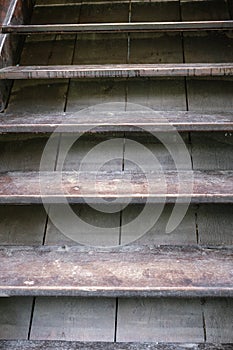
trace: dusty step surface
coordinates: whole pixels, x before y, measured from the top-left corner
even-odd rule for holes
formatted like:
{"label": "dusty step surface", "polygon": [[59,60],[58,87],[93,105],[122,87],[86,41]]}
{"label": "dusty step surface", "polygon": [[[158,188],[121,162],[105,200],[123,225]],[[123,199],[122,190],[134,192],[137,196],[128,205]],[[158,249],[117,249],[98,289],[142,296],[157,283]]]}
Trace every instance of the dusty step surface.
{"label": "dusty step surface", "polygon": [[12,203],[15,204],[28,203],[41,203],[41,199],[47,203],[64,203],[64,196],[72,203],[82,203],[86,200],[95,203],[102,203],[102,199],[118,199],[118,203],[125,203],[131,200],[135,203],[140,203],[146,201],[153,203],[159,203],[163,202],[174,203],[178,197],[180,202],[189,203],[232,203],[233,199],[233,184],[232,186],[233,175],[233,171],[168,171],[162,172],[153,171],[146,173],[138,173],[133,171],[95,172],[80,172],[70,171],[61,172],[58,171],[54,172],[17,172],[5,173],[0,176],[0,204]]}
{"label": "dusty step surface", "polygon": [[178,297],[211,296],[233,296],[233,256],[231,248],[212,248],[164,246],[159,247],[151,246],[141,246],[134,245],[116,248],[88,248],[83,246],[43,247],[0,247],[1,264],[0,279],[0,295],[42,295],[52,296],[56,295],[77,296],[174,296]]}
{"label": "dusty step surface", "polygon": [[177,22],[154,22],[120,23],[101,23],[95,24],[92,23],[88,24],[50,24],[16,25],[3,25],[1,29],[2,33],[36,34],[37,33],[89,33],[102,32],[106,33],[117,32],[166,32],[180,31],[221,30],[231,30],[233,27],[233,20],[227,20],[225,21],[199,21]]}
{"label": "dusty step surface", "polygon": [[198,344],[166,343],[126,343],[92,342],[81,342],[59,341],[24,341],[20,340],[18,341],[0,341],[0,350],[9,350],[13,349],[16,350],[20,349],[31,350],[45,350],[49,349],[54,350],[101,350],[124,350],[183,350],[187,349],[196,350],[233,350],[233,344],[207,344],[209,343]]}
{"label": "dusty step surface", "polygon": [[0,69],[0,79],[56,79],[75,78],[79,79],[88,78],[135,78],[142,77],[140,78],[153,77],[180,77],[187,76],[191,77],[198,76],[229,76],[233,75],[233,63],[194,63],[196,64],[188,63],[171,64],[125,64],[103,65],[90,65],[44,66],[11,66]]}
{"label": "dusty step surface", "polygon": [[190,112],[182,111],[136,111],[88,111],[56,113],[44,113],[39,114],[27,113],[2,113],[0,120],[0,133],[37,132],[52,132],[57,130],[57,132],[83,132],[87,131],[91,132],[92,128],[94,133],[98,131],[103,132],[145,131],[153,132],[160,131],[170,131],[172,126],[178,131],[233,131],[233,114],[229,112],[215,113]]}

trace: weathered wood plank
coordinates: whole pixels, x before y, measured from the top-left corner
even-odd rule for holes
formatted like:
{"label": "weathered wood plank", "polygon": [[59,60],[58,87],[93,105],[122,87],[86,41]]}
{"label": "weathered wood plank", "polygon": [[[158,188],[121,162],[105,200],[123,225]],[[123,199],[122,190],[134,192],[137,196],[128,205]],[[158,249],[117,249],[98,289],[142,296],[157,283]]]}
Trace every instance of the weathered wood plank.
{"label": "weathered wood plank", "polygon": [[114,298],[90,298],[62,297],[58,298],[50,297],[36,298],[34,316],[31,329],[30,340],[52,340],[83,341],[99,341],[114,342],[115,319],[116,305]]}
{"label": "weathered wood plank", "polygon": [[[32,303],[32,298],[11,297],[13,298],[0,298],[0,310],[1,314],[0,323],[0,339],[6,339],[10,340],[19,339],[27,339],[30,322]],[[4,341],[0,340],[0,349],[4,349]]]}
{"label": "weathered wood plank", "polygon": [[29,133],[34,132],[47,133],[57,131],[66,133],[75,132],[83,132],[88,129],[90,133],[101,132],[142,132],[146,130],[151,132],[162,131],[167,132],[171,126],[175,127],[177,131],[233,131],[233,114],[229,112],[217,113],[190,112],[180,111],[171,112],[167,111],[138,111],[102,111],[92,111],[57,113],[40,114],[26,113],[5,113],[1,115],[0,122],[0,133]]}
{"label": "weathered wood plank", "polygon": [[183,350],[187,349],[194,350],[233,350],[233,344],[218,344],[202,343],[198,344],[192,343],[193,344],[183,343],[167,343],[125,343],[116,343],[102,342],[104,343],[96,342],[77,342],[55,341],[25,341],[21,340],[17,341],[0,341],[0,350],[17,350],[21,349],[28,350],[69,350],[107,350],[105,349],[112,350],[173,350]]}
{"label": "weathered wood plank", "polygon": [[195,134],[191,134],[192,150],[193,166],[194,170],[233,170],[233,136],[231,133],[221,132],[216,133],[212,132],[213,133],[204,133],[200,134],[196,133]]}
{"label": "weathered wood plank", "polygon": [[75,78],[79,79],[88,78],[124,78],[157,77],[202,76],[229,76],[233,75],[233,63],[217,63],[213,64],[209,63],[197,63],[195,64],[150,64],[102,65],[81,65],[59,66],[11,66],[0,69],[0,79],[56,79]]}
{"label": "weathered wood plank", "polygon": [[[127,225],[141,214],[143,207],[142,205],[131,205],[126,207],[122,212],[122,223],[120,239],[122,244],[127,244],[137,240],[137,244],[173,245],[194,245],[197,243],[196,236],[196,228],[195,215],[196,205],[190,206],[185,216],[182,221],[176,229],[169,233],[166,232],[166,227],[172,213],[173,205],[169,204],[164,207],[163,212],[152,228],[142,236],[142,232],[145,232],[145,229],[151,221],[151,212],[146,215],[141,215],[137,223],[137,230],[134,230],[131,225],[127,226]],[[158,210],[159,204],[157,207],[153,203],[153,211],[156,216],[156,210]],[[178,207],[182,210],[182,204]],[[207,204],[208,207],[210,204]]]}
{"label": "weathered wood plank", "polygon": [[225,299],[207,299],[203,306],[204,315],[205,319],[206,331],[206,336],[207,342],[213,342],[217,343],[223,341],[229,343],[233,343],[233,315],[232,311],[233,305],[233,299],[227,298]]}
{"label": "weathered wood plank", "polygon": [[60,33],[58,34],[67,33],[93,33],[100,32],[104,33],[121,32],[166,32],[187,31],[226,30],[233,30],[233,20],[228,20],[226,21],[213,21],[179,22],[154,22],[132,23],[120,23],[86,24],[61,24],[47,25],[49,24],[41,25],[37,24],[33,25],[3,25],[1,29],[2,33],[33,34],[44,33]]}
{"label": "weathered wood plank", "polygon": [[200,205],[197,211],[198,238],[198,243],[202,245],[215,246],[232,246],[233,244],[232,224],[233,220],[233,209],[232,205]]}
{"label": "weathered wood plank", "polygon": [[0,248],[1,265],[0,278],[0,295],[25,295],[52,296],[56,295],[75,296],[152,296],[156,297],[163,296],[185,297],[204,296],[233,296],[233,278],[232,274],[233,262],[231,249],[215,249],[195,247],[144,246],[135,246],[131,245],[119,248],[100,249],[90,248],[79,246],[69,247],[10,247]]}
{"label": "weathered wood plank", "polygon": [[30,206],[0,206],[0,245],[37,245],[42,244],[46,225],[46,212],[42,206]]}
{"label": "weathered wood plank", "polygon": [[202,312],[200,299],[168,298],[131,298],[129,299],[119,299],[118,308],[118,316],[117,341],[130,342],[130,341],[137,342],[151,342],[180,343],[191,342],[195,343],[204,341],[202,325]]}
{"label": "weathered wood plank", "polygon": [[[102,202],[102,198],[109,199],[117,199],[121,203],[125,203],[130,200],[133,203],[144,203],[146,200],[151,203],[162,203],[165,199],[167,203],[174,203],[178,197],[180,202],[187,203],[191,200],[194,203],[232,203],[233,199],[233,188],[232,183],[233,175],[233,171],[198,171],[192,172],[186,171],[182,171],[178,173],[174,171],[166,171],[163,173],[158,171],[150,172],[144,174],[133,171],[119,172],[99,172],[98,175],[94,172],[79,172],[73,171],[60,173],[59,171],[53,172],[43,172],[13,172],[0,175],[0,204],[12,203],[16,204],[41,203],[41,197],[47,203],[64,203],[64,194],[70,203],[83,203],[85,198],[94,203]],[[180,194],[179,192],[179,178],[182,179],[182,188]],[[193,191],[187,191],[191,186],[191,181],[193,175]],[[163,181],[166,181],[166,192],[162,187]]]}

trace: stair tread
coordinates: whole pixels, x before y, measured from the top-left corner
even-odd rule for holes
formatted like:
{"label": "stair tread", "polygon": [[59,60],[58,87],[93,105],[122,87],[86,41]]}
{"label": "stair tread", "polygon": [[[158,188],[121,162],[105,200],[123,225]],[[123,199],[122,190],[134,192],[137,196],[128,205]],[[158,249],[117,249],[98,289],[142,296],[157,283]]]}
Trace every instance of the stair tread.
{"label": "stair tread", "polygon": [[89,172],[65,171],[61,173],[59,171],[53,172],[14,172],[4,173],[0,175],[0,204],[12,203],[17,204],[41,203],[41,197],[45,203],[64,203],[64,194],[71,203],[83,203],[87,198],[89,202],[96,203],[102,203],[103,198],[108,199],[118,199],[118,203],[127,203],[130,199],[134,203],[141,203],[147,201],[153,203],[160,203],[165,201],[168,203],[174,203],[178,197],[179,202],[188,203],[192,202],[195,203],[233,203],[233,188],[232,184],[233,176],[233,171],[168,171],[163,172],[159,171],[154,171],[143,173],[132,171],[119,171],[99,172],[97,178],[95,172]]}
{"label": "stair tread", "polygon": [[176,63],[172,64],[133,64],[87,65],[62,65],[40,66],[10,66],[0,69],[0,79],[54,79],[77,78],[81,79],[86,78],[109,78],[107,77],[116,78],[162,77],[195,76],[229,76],[233,75],[233,63]]}
{"label": "stair tread", "polygon": [[233,344],[225,344],[197,343],[147,343],[149,342],[141,343],[131,343],[97,342],[88,342],[66,341],[28,341],[24,340],[12,341],[11,340],[7,341],[1,340],[0,343],[0,350],[22,349],[47,350],[82,350],[99,350],[103,349],[114,350],[175,350],[182,350],[186,349],[195,350],[233,350]]}
{"label": "stair tread", "polygon": [[29,247],[0,247],[1,268],[0,275],[0,295],[41,295],[106,296],[110,297],[117,296],[179,296],[183,297],[206,296],[233,296],[233,251],[229,248],[206,248],[194,246],[144,246],[133,245],[116,248],[90,248],[83,246],[69,246],[59,247],[55,246]]}
{"label": "stair tread", "polygon": [[104,32],[135,32],[157,31],[161,32],[178,31],[222,30],[233,29],[233,20],[221,20],[219,21],[200,21],[170,22],[142,22],[120,23],[99,23],[77,24],[44,24],[22,25],[2,25],[2,33],[22,33],[26,34],[45,33],[75,33],[79,32],[83,33]]}
{"label": "stair tread", "polygon": [[14,113],[16,114],[6,113],[2,114],[0,120],[0,132],[49,132],[54,131],[58,128],[57,132],[81,132],[98,127],[100,131],[104,132],[113,131],[135,131],[139,132],[144,130],[152,132],[155,131],[167,131],[172,130],[171,125],[178,131],[233,131],[233,114],[229,112],[218,113],[214,112],[205,113],[201,112],[171,111],[118,111],[93,111],[87,110],[87,111],[60,113],[36,114],[26,113]]}

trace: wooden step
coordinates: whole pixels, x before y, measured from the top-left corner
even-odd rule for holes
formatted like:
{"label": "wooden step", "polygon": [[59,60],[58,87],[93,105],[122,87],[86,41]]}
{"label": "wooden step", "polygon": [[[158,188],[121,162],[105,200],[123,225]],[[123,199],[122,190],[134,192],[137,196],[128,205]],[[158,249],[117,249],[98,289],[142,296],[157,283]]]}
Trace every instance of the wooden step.
{"label": "wooden step", "polygon": [[149,297],[212,297],[233,297],[233,251],[229,248],[211,248],[167,246],[157,247],[153,246],[131,245],[117,248],[88,248],[83,246],[61,247],[44,246],[40,247],[0,247],[1,268],[0,273],[0,295],[4,296],[23,295],[56,296],[85,296],[128,297],[138,296]]}
{"label": "wooden step", "polygon": [[211,113],[176,111],[119,111],[115,112],[107,111],[102,112],[89,110],[80,112],[44,114],[32,114],[28,113],[14,114],[4,113],[0,115],[0,133],[35,133],[33,132],[47,133],[55,131],[62,132],[83,132],[88,129],[94,129],[93,132],[139,132],[148,131],[152,132],[163,131],[165,132],[171,130],[171,124],[178,132],[191,131],[233,131],[233,113],[228,112],[218,113],[215,112]]}
{"label": "wooden step", "polygon": [[[129,202],[136,203],[143,203],[147,202],[152,203],[174,203],[178,197],[180,202],[185,203],[193,202],[191,203],[233,203],[233,171],[182,171],[178,173],[175,171],[165,171],[164,173],[157,171],[152,171],[145,174],[131,171],[119,172],[99,172],[97,177],[95,172],[77,172],[75,171],[62,173],[58,172],[18,172],[4,173],[0,175],[0,204],[24,204],[41,203],[41,197],[45,203],[64,203],[64,194],[70,203],[85,203],[84,198],[93,203],[102,203],[102,199],[112,200],[117,198],[118,202],[124,204]],[[165,178],[166,184],[166,192],[161,186]],[[191,186],[193,177],[193,189]]]}
{"label": "wooden step", "polygon": [[233,344],[218,344],[202,343],[198,344],[192,343],[173,343],[127,343],[93,342],[88,342],[52,341],[27,341],[23,340],[13,341],[5,341],[1,340],[0,343],[0,350],[184,350],[188,349],[193,350],[233,350]]}
{"label": "wooden step", "polygon": [[57,65],[49,66],[11,66],[0,69],[0,79],[56,79],[75,78],[79,79],[90,78],[135,78],[144,77],[142,78],[151,77],[182,77],[186,76],[190,77],[207,76],[233,76],[233,63],[193,63],[191,64],[130,64],[108,65],[67,65],[55,66]]}
{"label": "wooden step", "polygon": [[233,30],[233,20],[223,20],[221,21],[199,21],[177,22],[151,22],[111,23],[67,24],[48,24],[18,25],[3,25],[1,29],[1,33],[28,34],[34,34],[41,33],[45,34],[58,33],[62,34],[63,33],[110,33],[114,32],[118,33],[127,32],[174,32],[195,31],[218,30]]}

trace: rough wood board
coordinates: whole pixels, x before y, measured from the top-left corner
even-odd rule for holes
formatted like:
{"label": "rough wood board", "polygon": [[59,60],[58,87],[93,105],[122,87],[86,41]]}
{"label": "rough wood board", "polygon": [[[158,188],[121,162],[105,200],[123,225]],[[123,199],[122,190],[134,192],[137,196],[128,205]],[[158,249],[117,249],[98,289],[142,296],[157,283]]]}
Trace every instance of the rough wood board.
{"label": "rough wood board", "polygon": [[[78,138],[77,134],[66,135],[62,135],[57,162],[57,166],[56,170],[60,171],[61,168],[64,171],[74,171],[78,172],[81,168],[85,171],[105,171],[118,172],[122,170],[123,156],[123,142],[124,144],[123,133],[119,135],[119,139],[114,139],[111,135],[100,135],[103,136],[99,139],[91,136],[90,134],[87,140],[87,136]],[[68,153],[63,164],[61,163],[64,159],[64,153],[66,149],[66,144],[71,144],[73,140],[74,142],[70,148]]]}
{"label": "rough wood board", "polygon": [[221,299],[223,300],[215,299],[207,299],[203,307],[205,319],[206,329],[206,334],[207,342],[211,341],[216,343],[224,340],[224,342],[233,343],[233,312],[232,314],[233,306],[233,299]]}
{"label": "rough wood board", "polygon": [[27,34],[36,34],[43,33],[47,34],[54,33],[60,34],[69,33],[115,33],[150,32],[190,32],[211,30],[222,31],[233,30],[233,21],[228,20],[226,21],[204,21],[168,22],[150,22],[128,23],[127,22],[121,23],[107,23],[99,24],[101,23],[92,24],[94,23],[82,24],[45,24],[23,25],[4,25],[0,28],[2,33]]}
{"label": "rough wood board", "polygon": [[233,63],[217,63],[173,64],[169,63],[170,64],[115,64],[105,65],[107,64],[99,65],[70,65],[20,66],[11,66],[0,69],[0,78],[3,79],[53,79],[67,79],[73,78],[80,79],[121,78],[128,78],[173,77],[210,77],[214,76],[218,77],[229,76],[233,75]]}
{"label": "rough wood board", "polygon": [[161,344],[155,343],[126,343],[92,342],[86,343],[78,342],[56,341],[0,341],[0,349],[3,350],[21,350],[22,348],[26,350],[48,350],[85,350],[123,350],[121,349],[128,350],[183,350],[187,349],[196,350],[232,350],[233,345],[229,344],[215,344],[203,343],[197,344],[183,343],[177,344],[168,343],[170,344],[162,343]]}
{"label": "rough wood board", "polygon": [[167,64],[176,63],[183,63],[182,47],[181,38],[179,34],[157,34],[140,33],[136,34],[130,34],[130,53],[129,64],[162,64],[169,63]]}
{"label": "rough wood board", "polygon": [[[41,203],[41,196],[46,203],[64,203],[64,194],[70,203],[83,203],[85,196],[92,203],[102,202],[102,199],[118,198],[118,203],[125,203],[129,200],[138,203],[143,203],[146,199],[151,203],[160,203],[165,201],[168,203],[174,203],[177,197],[183,203],[195,202],[214,203],[232,203],[232,181],[233,173],[230,171],[208,172],[203,172],[197,171],[193,173],[193,190],[187,192],[187,188],[191,188],[191,184],[190,179],[192,174],[189,172],[179,172],[179,176],[182,180],[183,190],[179,193],[180,184],[178,178],[178,174],[173,171],[144,173],[146,174],[131,172],[100,172],[96,179],[96,172],[48,172],[44,171],[39,173],[35,172],[13,172],[4,174],[0,176],[0,202],[3,204],[11,203],[18,204]],[[166,184],[166,192],[161,186],[161,181],[165,178]],[[94,181],[95,187],[92,186]]]}
{"label": "rough wood board", "polygon": [[152,132],[167,131],[172,125],[179,132],[188,131],[233,131],[233,114],[225,112],[221,113],[184,112],[182,111],[140,111],[135,108],[142,109],[142,106],[134,105],[135,111],[130,110],[124,111],[111,111],[110,104],[114,110],[114,104],[109,103],[104,105],[110,111],[94,111],[95,107],[92,110],[76,112],[74,107],[74,112],[60,113],[43,113],[38,114],[32,113],[5,113],[1,115],[0,122],[0,132],[5,133],[23,133],[39,132],[43,133],[54,132],[62,132],[66,133],[79,132],[84,132],[88,129],[90,134],[105,132],[113,132],[118,134],[124,132],[129,132],[142,133],[146,130]]}
{"label": "rough wood board", "polygon": [[202,325],[202,318],[200,300],[188,300],[184,299],[180,300],[174,299],[125,299],[119,300],[118,315],[117,341],[161,342],[186,342],[188,338],[192,342],[202,342],[204,339]]}
{"label": "rough wood board", "polygon": [[[106,213],[101,207],[94,209],[86,205],[73,205],[72,209],[79,219],[87,224],[82,225],[72,224],[69,218],[61,208],[62,222],[62,226],[68,230],[63,233],[49,220],[47,228],[46,241],[46,245],[74,245],[80,242],[97,246],[116,246],[119,244],[120,226],[120,211],[118,210],[114,213]],[[51,205],[49,213],[54,215],[58,209]],[[72,237],[64,235],[67,232],[71,232],[72,229]],[[75,236],[76,241],[71,239]]]}
{"label": "rough wood board", "polygon": [[197,219],[199,242],[201,245],[220,246],[232,246],[233,244],[232,222],[233,218],[233,209],[231,205],[200,205],[197,211]]}
{"label": "rough wood board", "polygon": [[[195,215],[196,206],[190,207],[188,211],[181,224],[171,233],[166,233],[166,226],[171,215],[172,209],[172,205],[166,205],[159,219],[149,231],[144,236],[140,238],[136,234],[132,228],[125,226],[130,222],[138,216],[141,212],[143,206],[137,205],[132,205],[123,210],[122,217],[121,240],[122,245],[128,243],[126,242],[131,242],[139,238],[137,241],[137,244],[175,245],[179,244],[182,245],[191,245],[197,243],[196,238]],[[141,234],[145,231],[145,227],[147,227],[147,223],[151,221],[151,217],[149,216],[141,217],[141,218],[137,225],[138,230]],[[156,215],[156,206],[153,206],[153,210]]]}
{"label": "rough wood board", "polygon": [[46,216],[45,212],[42,207],[36,206],[0,206],[0,245],[37,245],[42,244],[43,240],[44,233],[46,221]]}
{"label": "rough wood board", "polygon": [[113,341],[114,337],[115,317],[115,303],[114,299],[102,299],[55,298],[37,298],[35,308],[35,312],[32,325],[31,336],[31,340],[63,340],[96,341]]}
{"label": "rough wood board", "polygon": [[[161,171],[173,170],[176,171],[178,166],[179,171],[187,170],[187,157],[184,157],[184,149],[187,154],[191,153],[187,134],[182,134],[183,138],[178,139],[176,132],[171,132],[166,133],[161,136],[162,142],[158,141],[160,140],[157,132],[154,137],[149,133],[145,135],[145,140],[142,146],[140,142],[144,140],[142,134],[138,139],[137,134],[135,137],[129,133],[126,133],[125,149],[124,156],[124,171],[133,171],[137,172],[139,171],[148,172],[153,171],[161,167]],[[175,163],[174,154],[179,160],[179,165]],[[135,150],[137,150],[137,155],[135,158]],[[191,155],[190,157],[190,169],[191,167]],[[169,148],[173,152],[171,155]],[[142,170],[138,170],[140,166]],[[156,165],[158,161],[159,165]]]}
{"label": "rough wood board", "polygon": [[129,246],[104,249],[87,248],[79,246],[65,247],[5,247],[0,249],[2,269],[0,273],[0,293],[4,295],[79,296],[167,296],[181,297],[202,296],[232,296],[232,249],[209,249],[194,247],[182,247],[166,246],[162,247],[146,246]]}
{"label": "rough wood board", "polygon": [[[176,111],[186,111],[186,106],[185,89],[184,80],[178,79],[170,81],[168,80],[155,80],[149,79],[147,80],[140,80],[128,81],[127,84],[128,93],[127,94],[127,102],[131,104],[135,104],[135,110],[139,109],[139,105],[151,108],[154,110],[158,110],[167,111],[171,110]],[[127,110],[131,110],[132,106],[127,105]]]}
{"label": "rough wood board", "polygon": [[[32,298],[25,298],[14,297],[10,298],[0,298],[0,310],[1,314],[0,323],[0,339],[27,339],[29,328],[31,314],[32,302]],[[4,349],[4,347],[1,343],[0,348]]]}
{"label": "rough wood board", "polygon": [[192,132],[191,138],[192,144],[192,148],[193,168],[196,170],[229,170],[233,169],[233,135],[230,133],[213,133],[193,134]]}
{"label": "rough wood board", "polygon": [[203,80],[199,79],[195,80],[189,80],[189,78],[187,82],[188,96],[188,106],[190,111],[214,112],[231,112],[233,109],[233,98],[232,96],[233,84],[232,80]]}
{"label": "rough wood board", "polygon": [[[32,137],[24,138],[20,139],[20,137],[16,135],[15,139],[10,135],[4,135],[0,140],[1,153],[0,154],[0,169],[1,173],[12,171],[39,171],[40,167],[41,158],[48,139],[47,137]],[[58,138],[54,143],[49,161],[46,166],[48,170],[55,167],[55,163],[58,144]]]}
{"label": "rough wood board", "polygon": [[123,81],[106,80],[94,81],[85,81],[71,80],[70,88],[67,103],[67,112],[77,112],[83,109],[90,107],[94,107],[96,112],[102,105],[102,110],[107,111],[114,112],[115,109],[114,104],[116,103],[119,110],[118,102],[125,106],[125,95],[126,83]]}

